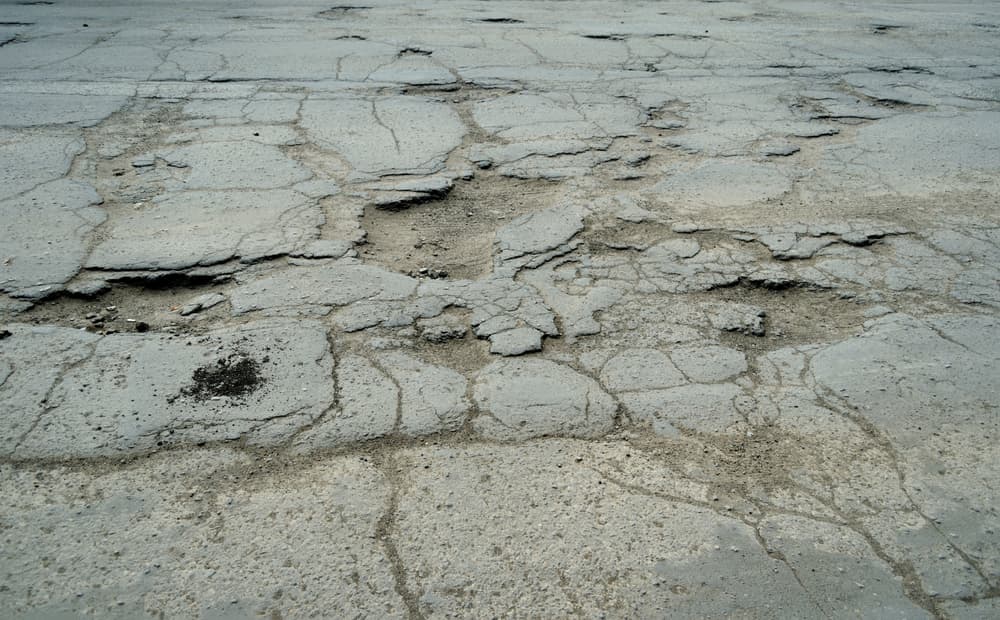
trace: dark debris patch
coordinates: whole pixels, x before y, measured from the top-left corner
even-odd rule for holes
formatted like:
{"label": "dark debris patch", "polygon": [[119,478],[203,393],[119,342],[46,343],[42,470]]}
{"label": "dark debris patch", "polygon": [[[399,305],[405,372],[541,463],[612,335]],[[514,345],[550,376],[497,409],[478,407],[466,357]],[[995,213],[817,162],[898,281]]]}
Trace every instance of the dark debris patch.
{"label": "dark debris patch", "polygon": [[374,8],[370,6],[354,5],[338,5],[318,13],[319,17],[330,19],[335,19],[338,17],[350,14],[363,12]]}
{"label": "dark debris patch", "polygon": [[241,354],[235,354],[203,366],[195,370],[192,376],[192,383],[182,391],[182,395],[193,398],[199,402],[221,397],[240,399],[254,392],[266,382],[260,373],[260,365],[255,359]]}
{"label": "dark debris patch", "polygon": [[879,35],[888,33],[895,30],[902,29],[903,26],[892,24],[873,24],[871,28],[873,34]]}
{"label": "dark debris patch", "polygon": [[407,47],[399,51],[397,55],[401,57],[407,55],[414,55],[429,56],[433,53],[432,50],[428,50],[420,48],[414,47]]}

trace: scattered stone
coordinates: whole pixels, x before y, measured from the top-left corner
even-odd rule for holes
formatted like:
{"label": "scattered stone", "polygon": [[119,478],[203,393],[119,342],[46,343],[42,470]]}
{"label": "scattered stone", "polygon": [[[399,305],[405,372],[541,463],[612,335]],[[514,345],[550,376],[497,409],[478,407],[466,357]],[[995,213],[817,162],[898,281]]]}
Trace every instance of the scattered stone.
{"label": "scattered stone", "polygon": [[406,273],[411,277],[416,278],[443,279],[447,278],[449,274],[446,270],[425,268],[424,267],[417,270],[412,270]]}
{"label": "scattered stone", "polygon": [[766,313],[764,309],[747,304],[729,303],[713,303],[706,305],[706,311],[710,322],[713,327],[722,331],[734,332],[761,337],[766,334],[765,321]]}
{"label": "scattered stone", "polygon": [[863,316],[868,319],[877,318],[895,312],[891,307],[883,305],[877,305],[867,309],[863,312]]}
{"label": "scattered stone", "polygon": [[676,223],[671,226],[672,231],[679,234],[690,234],[705,230],[709,230],[711,229],[694,223]]}
{"label": "scattered stone", "polygon": [[423,194],[429,197],[442,197],[446,195],[453,189],[454,185],[452,178],[448,176],[437,175],[396,181],[382,181],[376,184],[368,185],[366,187],[374,190],[385,191],[406,192]]}
{"label": "scattered stone", "polygon": [[86,281],[77,282],[67,285],[66,292],[73,296],[89,299],[97,297],[107,292],[111,289],[110,283],[104,280],[84,280]]}
{"label": "scattered stone", "polygon": [[624,162],[627,165],[633,167],[637,167],[642,165],[649,161],[651,154],[643,151],[644,152],[639,152],[633,153],[625,157]]}
{"label": "scattered stone", "polygon": [[584,228],[582,208],[570,205],[566,205],[545,210],[519,217],[497,231],[496,238],[500,260],[509,260],[529,254],[538,254],[552,250],[567,242]]}
{"label": "scattered stone", "polygon": [[464,338],[468,332],[468,328],[466,324],[456,318],[447,315],[443,315],[434,319],[424,320],[417,323],[421,326],[420,335],[422,339],[432,343],[439,344],[452,340]]}
{"label": "scattered stone", "polygon": [[790,143],[773,143],[763,146],[760,152],[764,157],[786,157],[794,154],[800,151],[800,149],[797,145]]}
{"label": "scattered stone", "polygon": [[656,247],[658,251],[668,252],[681,259],[688,259],[697,255],[701,250],[701,246],[696,240],[689,238],[679,238],[677,239],[669,239],[658,244]]}
{"label": "scattered stone", "polygon": [[451,340],[464,338],[468,330],[463,326],[455,326],[439,325],[426,327],[421,333],[421,337],[429,342],[436,343],[442,343]]}
{"label": "scattered stone", "polygon": [[136,157],[132,159],[131,165],[136,168],[142,168],[151,167],[155,165],[156,159],[155,155],[151,154],[145,154]]}
{"label": "scattered stone", "polygon": [[377,192],[375,196],[370,202],[371,205],[377,208],[390,211],[402,210],[435,198],[433,194],[418,192],[390,191],[385,191],[381,192]]}
{"label": "scattered stone", "polygon": [[346,240],[324,239],[319,239],[308,243],[300,249],[291,252],[289,256],[312,259],[329,258],[340,258],[346,255],[353,250],[353,243]]}
{"label": "scattered stone", "polygon": [[529,326],[496,333],[490,337],[490,352],[504,356],[516,356],[529,352],[542,350],[542,332]]}
{"label": "scattered stone", "polygon": [[682,129],[687,125],[683,121],[670,119],[656,119],[649,121],[648,126],[659,129],[670,130]]}
{"label": "scattered stone", "polygon": [[179,309],[180,316],[187,316],[203,310],[208,309],[225,301],[227,297],[220,293],[206,293],[192,299]]}
{"label": "scattered stone", "polygon": [[634,200],[626,198],[622,198],[618,202],[622,207],[615,212],[615,217],[621,220],[637,224],[649,221],[654,221],[658,219],[658,215],[639,206],[639,204]]}

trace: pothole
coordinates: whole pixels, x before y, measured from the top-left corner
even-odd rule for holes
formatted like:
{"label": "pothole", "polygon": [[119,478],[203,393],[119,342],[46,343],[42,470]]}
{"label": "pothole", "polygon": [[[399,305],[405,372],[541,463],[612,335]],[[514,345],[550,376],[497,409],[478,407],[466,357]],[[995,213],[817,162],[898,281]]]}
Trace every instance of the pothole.
{"label": "pothole", "polygon": [[720,341],[750,353],[768,351],[787,346],[838,341],[860,333],[865,320],[864,313],[866,305],[857,300],[844,298],[837,292],[797,287],[779,290],[761,288],[744,285],[715,289],[698,297],[706,301],[738,303],[758,307],[765,311],[765,336],[761,337],[735,332],[722,331]]}
{"label": "pothole", "polygon": [[797,473],[822,463],[827,467],[848,468],[869,446],[836,442],[804,434],[777,424],[754,426],[749,433],[723,434],[708,434],[685,432],[681,438],[666,438],[647,433],[636,436],[630,441],[633,445],[655,459],[667,463],[685,463],[684,468],[690,475],[711,482],[712,493],[732,498],[753,496],[762,490],[787,489],[794,488]]}
{"label": "pothole", "polygon": [[[90,299],[61,295],[49,299],[16,316],[16,321],[50,325],[58,325],[108,333],[138,331],[142,324],[154,330],[173,325],[190,327],[190,318],[181,316],[178,311],[194,298],[209,292],[217,292],[218,288],[181,285],[161,288],[154,288],[116,283],[106,292]],[[228,305],[223,303],[193,315],[202,319],[209,318],[220,319],[229,318]]]}
{"label": "pothole", "polygon": [[367,245],[360,248],[364,258],[401,273],[432,274],[450,278],[476,279],[491,273],[494,233],[518,216],[547,208],[556,201],[561,185],[548,182],[530,181],[488,176],[465,182],[459,181],[447,196],[415,205],[403,210],[389,211],[371,207],[366,208],[360,225],[367,231]]}
{"label": "pothole", "polygon": [[422,359],[429,363],[450,368],[470,376],[497,358],[489,353],[489,341],[477,339],[473,334],[469,333],[462,337],[439,343],[430,343],[420,339],[415,343],[414,352]]}
{"label": "pothole", "polygon": [[106,203],[131,205],[135,202],[145,200],[160,192],[158,181],[146,183],[144,175],[147,170],[133,166],[132,161],[136,156],[145,155],[163,146],[163,138],[170,132],[179,128],[184,118],[182,103],[156,100],[140,100],[112,115],[97,126],[85,130],[88,149],[86,154],[74,163],[76,175],[96,180]]}

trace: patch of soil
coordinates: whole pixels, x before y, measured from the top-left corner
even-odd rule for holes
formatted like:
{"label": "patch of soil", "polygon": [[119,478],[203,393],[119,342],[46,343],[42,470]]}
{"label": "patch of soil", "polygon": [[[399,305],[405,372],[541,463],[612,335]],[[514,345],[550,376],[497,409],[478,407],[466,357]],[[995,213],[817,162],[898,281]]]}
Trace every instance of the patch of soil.
{"label": "patch of soil", "polygon": [[259,363],[252,358],[237,353],[227,358],[220,359],[213,364],[208,364],[195,370],[192,376],[192,384],[183,390],[183,394],[199,401],[205,401],[217,397],[242,398],[252,393],[263,385],[264,380],[260,373]]}

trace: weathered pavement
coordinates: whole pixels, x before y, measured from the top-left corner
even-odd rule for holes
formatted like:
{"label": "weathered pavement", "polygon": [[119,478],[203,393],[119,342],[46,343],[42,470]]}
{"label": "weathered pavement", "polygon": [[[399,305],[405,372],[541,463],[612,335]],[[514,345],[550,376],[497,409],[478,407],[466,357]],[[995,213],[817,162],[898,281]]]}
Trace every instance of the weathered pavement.
{"label": "weathered pavement", "polygon": [[826,2],[382,2],[333,6],[328,2],[136,3],[51,1],[0,3],[0,617],[744,617],[993,618],[1000,613],[1000,9],[991,2],[843,5]]}

